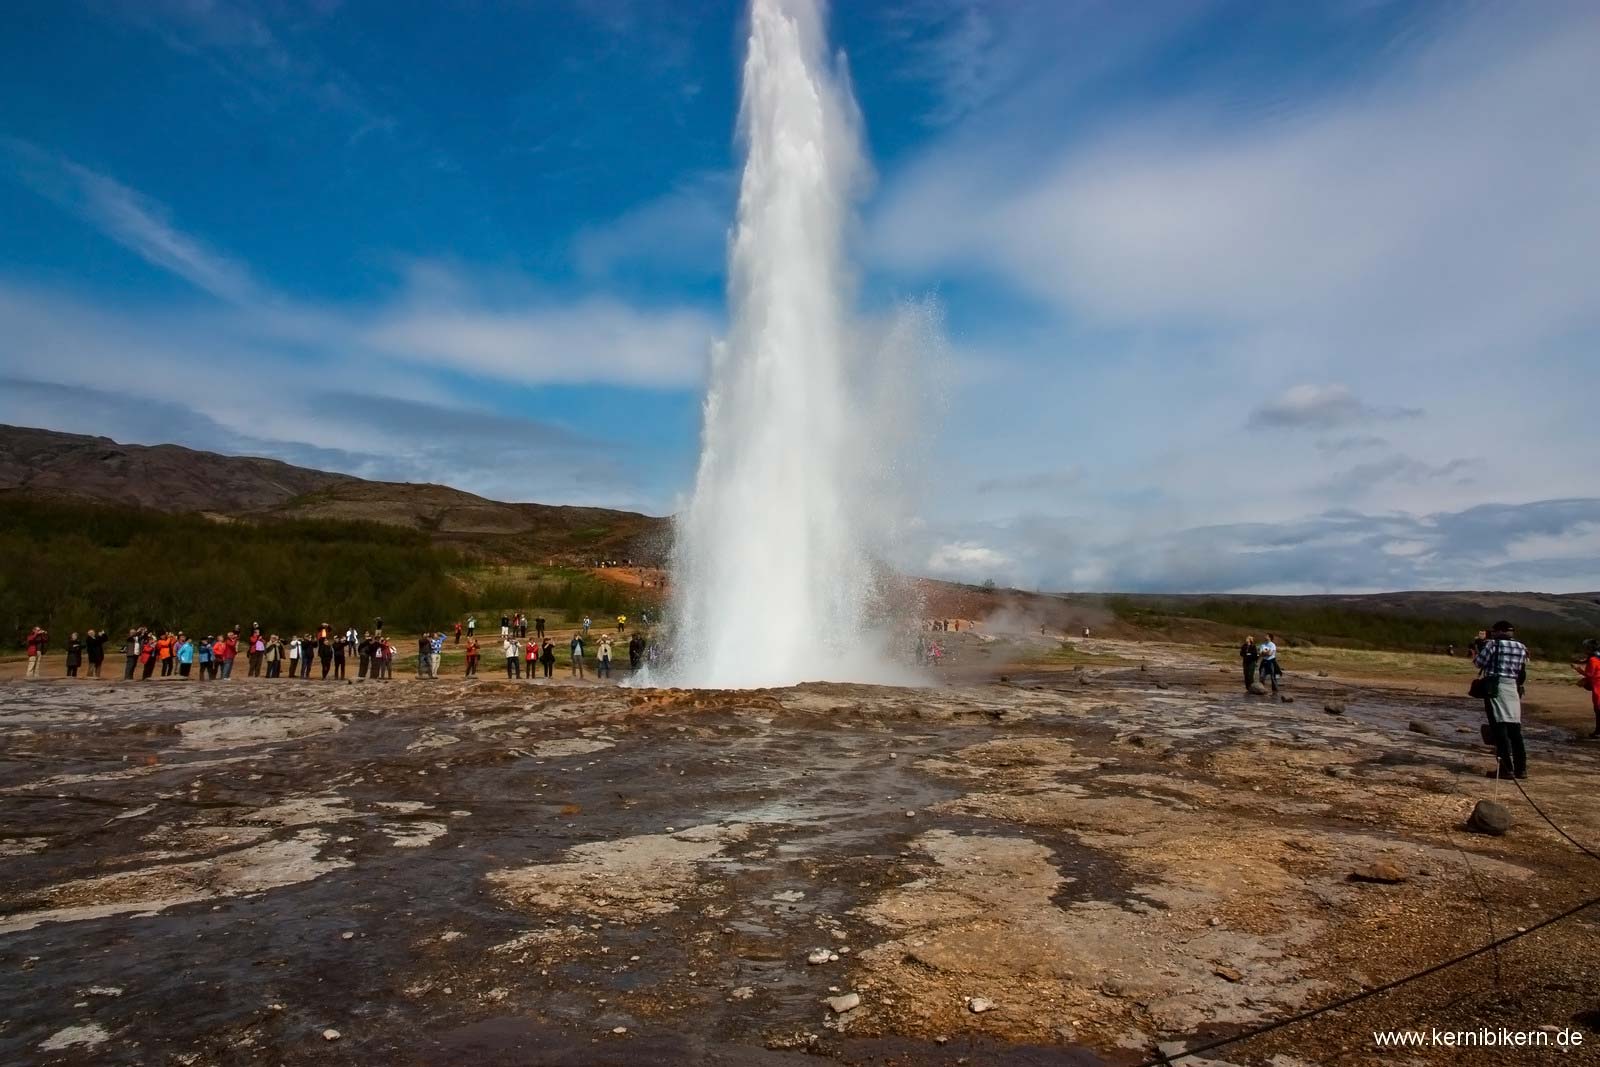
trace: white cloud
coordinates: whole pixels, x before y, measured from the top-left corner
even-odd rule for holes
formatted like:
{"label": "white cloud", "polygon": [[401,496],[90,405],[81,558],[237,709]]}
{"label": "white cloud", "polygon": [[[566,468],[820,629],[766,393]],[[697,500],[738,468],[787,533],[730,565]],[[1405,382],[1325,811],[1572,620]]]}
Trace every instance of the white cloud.
{"label": "white cloud", "polygon": [[201,289],[224,300],[240,303],[260,297],[260,290],[245,266],[215,251],[173,226],[165,207],[105,175],[24,142],[5,139],[0,142],[18,175],[35,191],[71,211],[150,264],[177,275]]}
{"label": "white cloud", "polygon": [[1007,555],[988,546],[974,541],[956,541],[939,545],[929,554],[926,564],[928,573],[933,576],[972,581],[979,581],[1004,577],[1013,562]]}
{"label": "white cloud", "polygon": [[1377,419],[1412,417],[1422,414],[1417,408],[1382,408],[1363,403],[1347,386],[1340,384],[1301,384],[1290,387],[1280,395],[1262,404],[1251,414],[1250,423],[1262,427],[1327,429]]}

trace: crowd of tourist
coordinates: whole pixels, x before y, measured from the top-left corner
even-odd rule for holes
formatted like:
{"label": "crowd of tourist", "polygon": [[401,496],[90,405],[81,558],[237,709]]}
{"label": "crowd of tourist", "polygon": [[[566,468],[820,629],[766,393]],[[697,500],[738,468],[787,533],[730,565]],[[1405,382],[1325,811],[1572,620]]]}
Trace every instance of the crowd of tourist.
{"label": "crowd of tourist", "polygon": [[[392,679],[398,646],[384,632],[381,616],[372,630],[359,631],[353,626],[339,632],[326,621],[308,633],[285,636],[268,632],[258,623],[238,624],[224,632],[193,636],[185,632],[147,627],[131,628],[121,646],[124,680],[146,680],[157,676],[206,681],[231,679],[237,658],[245,658],[249,677],[346,680],[348,662],[354,659],[356,679]],[[558,651],[542,617],[533,618],[534,637],[528,637],[529,618],[520,612],[502,616],[502,648],[508,678],[534,678],[540,667],[544,678],[552,678]],[[65,675],[71,677],[101,677],[110,633],[92,629],[69,634],[65,647]],[[417,635],[417,678],[439,678],[448,633],[429,630]],[[453,624],[454,645],[460,646],[465,634],[465,677],[476,677],[482,650],[476,636],[476,616]],[[40,678],[51,637],[43,627],[33,627],[25,638],[26,678]],[[570,676],[585,677],[590,618],[566,645]],[[625,644],[630,670],[637,671],[657,657],[656,649],[644,636],[635,632]],[[611,678],[615,640],[605,633],[595,646],[594,674],[600,678]],[[626,616],[617,616],[618,642],[626,626]]]}

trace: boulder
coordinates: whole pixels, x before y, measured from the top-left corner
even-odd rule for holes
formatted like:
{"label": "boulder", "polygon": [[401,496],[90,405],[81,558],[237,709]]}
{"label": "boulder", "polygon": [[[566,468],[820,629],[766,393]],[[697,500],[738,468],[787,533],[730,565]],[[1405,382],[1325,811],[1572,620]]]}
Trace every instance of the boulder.
{"label": "boulder", "polygon": [[1256,695],[1266,695],[1268,691],[1267,687],[1257,682],[1252,682],[1248,689],[1249,693]]}
{"label": "boulder", "polygon": [[1467,827],[1470,831],[1491,836],[1503,836],[1513,823],[1511,811],[1503,804],[1490,800],[1481,800],[1476,804],[1467,821]]}
{"label": "boulder", "polygon": [[1424,722],[1412,720],[1408,724],[1408,731],[1424,735],[1430,737],[1437,737],[1438,735],[1436,728],[1430,724]]}
{"label": "boulder", "polygon": [[1343,702],[1334,701],[1325,703],[1324,710],[1326,713],[1334,715],[1341,715],[1345,714],[1346,706]]}
{"label": "boulder", "polygon": [[1285,704],[1290,704],[1294,703],[1294,697],[1287,694],[1279,694],[1279,701]]}
{"label": "boulder", "polygon": [[835,1013],[840,1014],[850,1011],[860,1006],[861,1000],[860,995],[853,993],[827,998],[826,1002],[831,1010]]}

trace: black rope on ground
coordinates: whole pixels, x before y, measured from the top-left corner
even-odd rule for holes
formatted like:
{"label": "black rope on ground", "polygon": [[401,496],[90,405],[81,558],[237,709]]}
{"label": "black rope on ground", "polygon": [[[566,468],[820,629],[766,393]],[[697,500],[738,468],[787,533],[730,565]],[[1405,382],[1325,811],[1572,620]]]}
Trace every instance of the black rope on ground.
{"label": "black rope on ground", "polygon": [[1527,802],[1544,821],[1562,837],[1585,854],[1600,862],[1600,855],[1591,850],[1575,839],[1552,819],[1527,793],[1520,780],[1511,777],[1512,782]]}
{"label": "black rope on ground", "polygon": [[1526,928],[1407,976],[1295,1015],[1269,1023],[1245,1032],[1201,1045],[1170,1057],[1165,1055],[1144,1062],[1137,1067],[1161,1067],[1179,1059],[1197,1055],[1240,1042],[1332,1012],[1435,974],[1499,948],[1600,904],[1600,897],[1594,897]]}
{"label": "black rope on ground", "polygon": [[[1530,926],[1422,970],[1350,996],[1252,1029],[1240,1034],[1206,1043],[1173,1056],[1162,1055],[1142,1063],[1137,1067],[1162,1067],[1178,1060],[1248,1040],[1343,1008],[1430,976],[1487,953],[1496,952],[1499,948],[1573,916],[1600,903],[1600,897],[1594,897]],[[1600,856],[1572,837],[1549,817],[1527,794],[1520,781],[1510,778],[1512,782],[1538,814],[1560,835],[1586,855],[1600,862]]]}

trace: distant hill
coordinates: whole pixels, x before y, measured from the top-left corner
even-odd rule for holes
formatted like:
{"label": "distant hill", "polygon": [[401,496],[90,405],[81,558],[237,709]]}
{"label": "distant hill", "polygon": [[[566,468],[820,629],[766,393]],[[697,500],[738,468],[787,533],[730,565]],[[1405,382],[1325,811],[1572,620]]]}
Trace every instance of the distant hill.
{"label": "distant hill", "polygon": [[372,481],[261,458],[228,456],[171,445],[124,445],[106,438],[0,425],[0,492],[76,500],[247,521],[275,518],[300,518],[371,521],[423,531],[435,541],[492,558],[585,563],[618,557],[654,563],[666,555],[670,520],[612,509],[498,502],[442,485]]}

